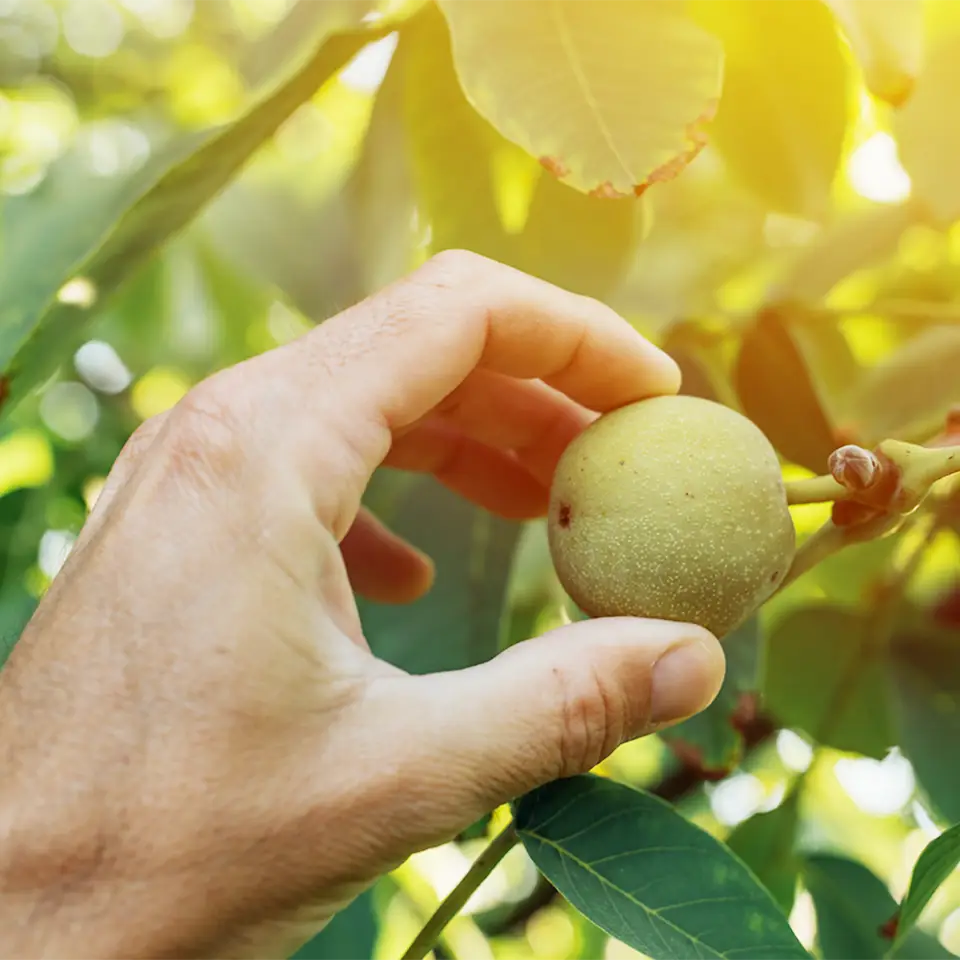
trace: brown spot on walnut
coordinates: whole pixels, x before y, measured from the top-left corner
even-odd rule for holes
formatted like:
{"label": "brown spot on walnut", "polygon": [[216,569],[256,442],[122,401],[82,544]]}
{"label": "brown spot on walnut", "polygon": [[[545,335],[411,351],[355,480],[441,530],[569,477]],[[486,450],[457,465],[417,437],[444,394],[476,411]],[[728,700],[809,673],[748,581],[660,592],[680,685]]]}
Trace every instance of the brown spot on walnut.
{"label": "brown spot on walnut", "polygon": [[10,393],[10,382],[8,377],[0,377],[0,406],[1,408],[9,397]]}
{"label": "brown spot on walnut", "polygon": [[549,156],[543,156],[539,158],[540,164],[550,173],[558,178],[566,177],[570,172],[569,167],[557,158]]}
{"label": "brown spot on walnut", "polygon": [[899,915],[897,913],[878,928],[878,934],[883,938],[889,940],[893,940],[897,935],[899,924]]}
{"label": "brown spot on walnut", "polygon": [[571,518],[571,509],[569,505],[562,502],[559,507],[558,518],[559,525],[563,528],[567,528],[570,526]]}

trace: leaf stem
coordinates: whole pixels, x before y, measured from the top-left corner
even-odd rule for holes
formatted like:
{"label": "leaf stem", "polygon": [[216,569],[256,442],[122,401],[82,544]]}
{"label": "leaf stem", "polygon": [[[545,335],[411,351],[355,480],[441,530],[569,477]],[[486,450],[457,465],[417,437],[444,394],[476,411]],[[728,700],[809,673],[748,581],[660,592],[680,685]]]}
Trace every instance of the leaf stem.
{"label": "leaf stem", "polygon": [[402,960],[422,960],[431,950],[444,929],[462,909],[481,884],[519,840],[512,820],[491,842],[473,864],[460,882],[442,902],[403,955]]}

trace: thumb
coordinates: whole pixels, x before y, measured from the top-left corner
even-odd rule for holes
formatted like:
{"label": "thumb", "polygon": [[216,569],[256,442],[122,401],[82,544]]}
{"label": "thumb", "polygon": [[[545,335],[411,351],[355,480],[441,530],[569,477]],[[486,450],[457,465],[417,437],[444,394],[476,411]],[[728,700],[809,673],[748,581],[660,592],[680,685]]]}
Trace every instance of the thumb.
{"label": "thumb", "polygon": [[588,771],[625,742],[691,716],[708,706],[718,693],[726,669],[721,645],[709,632],[697,626],[666,621],[625,618],[601,618],[568,625],[510,648],[489,662],[467,670],[418,678],[428,688],[421,691],[421,722],[429,724],[429,737],[448,800],[463,804],[465,821],[554,779]]}

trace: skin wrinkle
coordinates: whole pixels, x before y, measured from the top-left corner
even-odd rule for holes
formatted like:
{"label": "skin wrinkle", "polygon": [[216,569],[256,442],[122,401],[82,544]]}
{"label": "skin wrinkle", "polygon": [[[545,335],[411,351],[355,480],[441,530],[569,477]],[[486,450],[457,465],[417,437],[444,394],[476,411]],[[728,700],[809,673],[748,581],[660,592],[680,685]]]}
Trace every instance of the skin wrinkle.
{"label": "skin wrinkle", "polygon": [[[373,657],[362,636],[351,581],[375,572],[369,588],[397,590],[423,561],[359,510],[365,486],[393,448],[406,469],[437,474],[475,503],[509,517],[538,509],[566,433],[592,416],[574,397],[617,406],[664,377],[671,364],[625,323],[591,303],[474,255],[451,253],[292,343],[213,376],[125,448],[85,529],[0,675],[0,955],[24,957],[287,957],[368,884],[418,850],[448,841],[487,811],[606,752],[649,706],[652,667],[667,648],[700,637],[707,655],[686,680],[690,708],[708,703],[720,685],[722,657],[715,640],[694,626],[609,618],[564,626],[469,669],[415,676]],[[437,433],[442,403],[482,365],[463,407]],[[564,393],[528,385],[562,369]],[[498,408],[503,377],[513,384],[514,400]],[[345,551],[339,545],[354,525],[362,535]]]}

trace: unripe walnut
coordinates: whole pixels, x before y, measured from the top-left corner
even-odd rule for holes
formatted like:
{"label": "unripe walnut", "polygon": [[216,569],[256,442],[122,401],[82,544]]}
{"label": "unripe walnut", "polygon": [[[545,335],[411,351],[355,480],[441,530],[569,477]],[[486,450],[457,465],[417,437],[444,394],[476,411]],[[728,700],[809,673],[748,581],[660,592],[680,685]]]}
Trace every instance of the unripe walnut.
{"label": "unripe walnut", "polygon": [[551,554],[559,579],[572,599],[591,616],[626,615],[697,623],[722,638],[746,619],[779,587],[795,555],[796,538],[777,455],[763,433],[748,419],[728,407],[696,397],[672,396],[646,399],[603,415],[570,444],[560,459],[552,484],[548,524]]}

